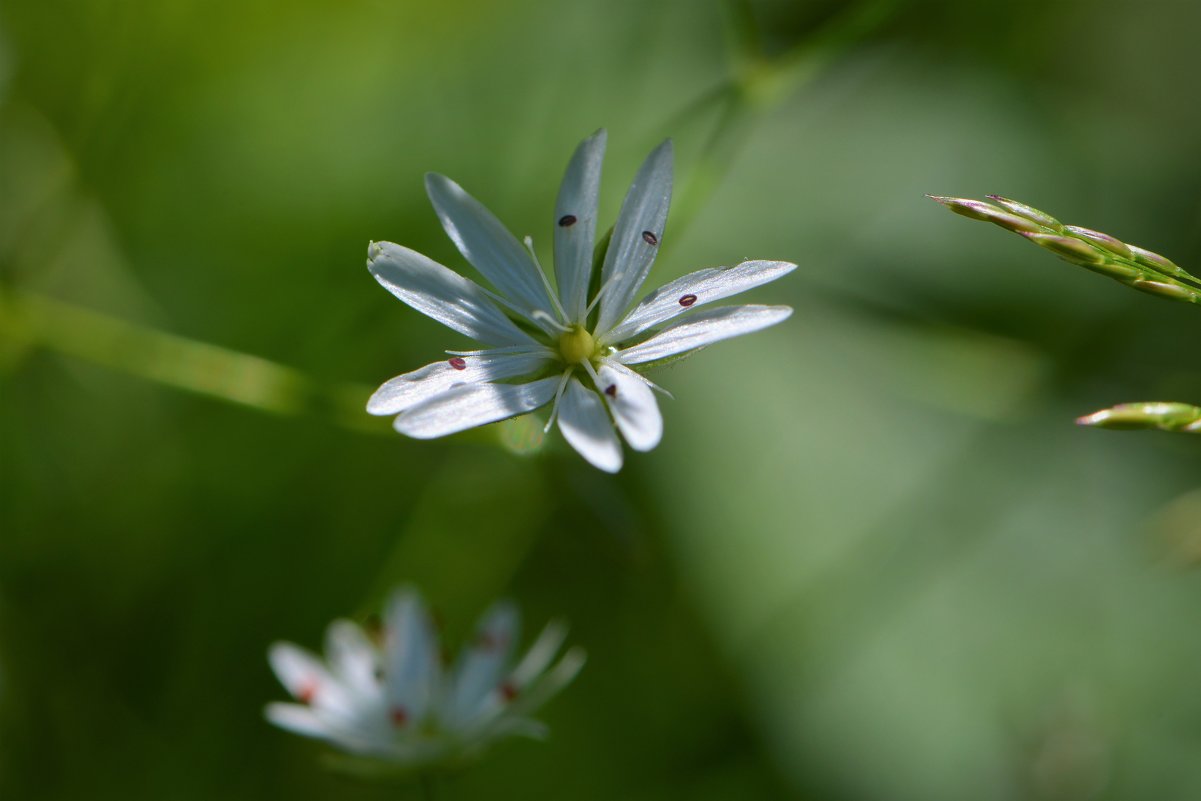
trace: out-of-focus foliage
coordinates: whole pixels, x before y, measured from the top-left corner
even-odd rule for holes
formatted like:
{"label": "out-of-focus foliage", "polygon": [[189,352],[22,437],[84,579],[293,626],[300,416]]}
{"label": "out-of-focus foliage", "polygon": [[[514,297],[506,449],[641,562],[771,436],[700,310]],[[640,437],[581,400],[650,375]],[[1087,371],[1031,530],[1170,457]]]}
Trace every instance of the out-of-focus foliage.
{"label": "out-of-focus foliage", "polygon": [[[266,644],[280,637],[314,646],[333,616],[367,614],[399,579],[421,585],[455,637],[493,596],[513,595],[531,620],[565,615],[591,660],[575,684],[545,709],[551,740],[507,744],[471,771],[438,781],[438,798],[1193,799],[1201,795],[1201,699],[1196,562],[1201,454],[1192,439],[1078,429],[1074,415],[1133,397],[1201,398],[1195,309],[1138,296],[937,210],[921,194],[1018,197],[1167,254],[1188,270],[1201,265],[1201,112],[1184,77],[1201,73],[1201,5],[1177,0],[1022,2],[488,2],[0,0],[0,797],[7,799],[383,799],[419,791],[347,780],[321,767],[322,747],[270,729],[260,708],[281,695],[265,662]],[[383,293],[362,267],[368,239],[392,239],[462,268],[422,193],[426,169],[452,175],[549,258],[554,191],[574,143],[602,124],[611,132],[600,216],[611,220],[640,157],[665,135],[678,140],[678,196],[652,282],[745,258],[784,258],[802,267],[760,298],[798,308],[789,323],[655,374],[678,400],[665,400],[666,439],[614,479],[590,470],[552,435],[537,455],[516,456],[485,436],[415,443],[353,413],[356,391],[437,357],[447,333]],[[283,395],[225,396],[222,353],[286,369]]]}

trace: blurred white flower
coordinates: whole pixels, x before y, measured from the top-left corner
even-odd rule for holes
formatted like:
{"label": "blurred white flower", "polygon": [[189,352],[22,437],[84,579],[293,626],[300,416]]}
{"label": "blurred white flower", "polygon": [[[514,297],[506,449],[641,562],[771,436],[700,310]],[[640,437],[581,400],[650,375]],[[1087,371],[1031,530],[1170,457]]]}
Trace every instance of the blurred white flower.
{"label": "blurred white flower", "polygon": [[624,457],[614,426],[634,450],[649,451],[661,441],[663,422],[652,389],[659,389],[639,372],[652,365],[724,339],[755,331],[785,320],[793,310],[784,306],[741,305],[699,310],[703,306],[779,278],[795,268],[794,263],[752,260],[731,268],[707,268],[670,282],[629,309],[641,288],[662,241],[672,187],[672,145],[666,140],[645,160],[625,198],[597,277],[593,273],[598,192],[606,135],[603,129],[580,144],[568,165],[554,211],[555,292],[534,253],[528,237],[524,246],[481,204],[450,179],[433,173],[426,176],[426,189],[445,230],[466,259],[495,287],[494,293],[414,251],[388,241],[370,244],[368,267],[375,278],[400,300],[443,324],[490,347],[482,351],[450,352],[451,357],[389,380],[368,400],[368,413],[395,416],[395,429],[415,438],[434,438],[522,414],[553,403],[547,429],[556,419],[565,438],[590,464],[609,472],[619,471]]}
{"label": "blurred white flower", "polygon": [[481,617],[472,640],[463,650],[453,667],[443,667],[443,652],[436,629],[418,593],[402,588],[391,595],[385,610],[382,633],[377,641],[350,620],[335,621],[327,630],[325,660],[291,643],[274,643],[268,658],[280,682],[299,703],[270,703],[266,709],[267,720],[289,731],[326,741],[354,755],[410,767],[453,762],[471,756],[495,740],[512,735],[543,737],[547,729],[529,715],[572,680],[586,660],[580,648],[570,648],[552,665],[567,632],[564,625],[552,621],[521,660],[514,665],[512,660],[519,634],[519,614],[511,602],[497,602]]}

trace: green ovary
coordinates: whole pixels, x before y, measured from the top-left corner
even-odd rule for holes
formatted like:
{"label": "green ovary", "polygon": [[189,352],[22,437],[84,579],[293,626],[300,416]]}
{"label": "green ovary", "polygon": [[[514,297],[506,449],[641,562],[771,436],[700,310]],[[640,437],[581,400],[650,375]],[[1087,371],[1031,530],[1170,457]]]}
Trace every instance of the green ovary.
{"label": "green ovary", "polygon": [[559,339],[559,351],[564,361],[569,364],[581,363],[589,360],[594,356],[596,349],[596,343],[591,334],[582,327],[577,325],[570,331],[562,335]]}

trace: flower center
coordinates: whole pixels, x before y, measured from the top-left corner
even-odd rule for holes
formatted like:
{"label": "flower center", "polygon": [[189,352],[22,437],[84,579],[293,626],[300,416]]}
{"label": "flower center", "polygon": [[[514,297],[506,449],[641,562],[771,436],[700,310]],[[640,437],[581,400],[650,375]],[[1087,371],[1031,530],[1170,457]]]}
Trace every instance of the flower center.
{"label": "flower center", "polygon": [[559,337],[559,350],[564,361],[569,364],[575,364],[587,361],[594,355],[596,347],[594,337],[581,326],[577,325]]}

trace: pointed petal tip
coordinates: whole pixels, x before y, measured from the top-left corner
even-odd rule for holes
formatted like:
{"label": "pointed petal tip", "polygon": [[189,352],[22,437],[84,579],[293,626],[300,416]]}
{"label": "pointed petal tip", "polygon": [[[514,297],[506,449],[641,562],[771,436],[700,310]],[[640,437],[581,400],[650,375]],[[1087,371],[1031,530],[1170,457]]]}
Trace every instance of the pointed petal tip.
{"label": "pointed petal tip", "polygon": [[427,194],[437,210],[437,203],[435,199],[436,194],[466,194],[460,185],[452,179],[440,173],[431,171],[424,174],[424,184]]}

